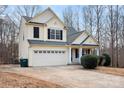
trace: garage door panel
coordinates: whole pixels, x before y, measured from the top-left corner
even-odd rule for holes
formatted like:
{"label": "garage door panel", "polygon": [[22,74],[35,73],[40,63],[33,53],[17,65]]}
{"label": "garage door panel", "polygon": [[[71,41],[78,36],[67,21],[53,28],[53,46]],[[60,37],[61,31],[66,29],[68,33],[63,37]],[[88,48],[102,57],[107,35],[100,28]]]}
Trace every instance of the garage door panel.
{"label": "garage door panel", "polygon": [[32,56],[30,61],[33,67],[34,66],[45,66],[60,65],[66,65],[67,63],[67,54],[68,56],[67,49],[65,48],[61,49],[60,47],[60,49],[54,48],[50,49],[52,48],[44,48],[36,49],[32,48],[31,50]]}

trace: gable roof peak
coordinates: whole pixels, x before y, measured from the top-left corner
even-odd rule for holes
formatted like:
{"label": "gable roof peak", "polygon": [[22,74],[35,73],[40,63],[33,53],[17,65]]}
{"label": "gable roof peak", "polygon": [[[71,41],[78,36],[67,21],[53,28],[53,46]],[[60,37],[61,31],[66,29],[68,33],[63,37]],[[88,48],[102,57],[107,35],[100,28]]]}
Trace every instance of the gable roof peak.
{"label": "gable roof peak", "polygon": [[51,10],[51,8],[50,7],[46,8]]}
{"label": "gable roof peak", "polygon": [[[30,22],[35,18],[43,14],[44,12],[49,11],[56,17],[57,17],[58,21],[59,19],[60,21],[64,26],[64,22],[56,15],[56,13],[49,7],[47,8],[41,12],[37,14],[33,17],[23,16],[24,19],[28,22]],[[49,19],[45,22],[42,23],[44,23],[48,22],[51,18]]]}
{"label": "gable roof peak", "polygon": [[47,8],[40,12],[35,15],[32,19],[40,15],[49,10],[50,11],[54,14],[55,14],[49,6],[48,8]]}

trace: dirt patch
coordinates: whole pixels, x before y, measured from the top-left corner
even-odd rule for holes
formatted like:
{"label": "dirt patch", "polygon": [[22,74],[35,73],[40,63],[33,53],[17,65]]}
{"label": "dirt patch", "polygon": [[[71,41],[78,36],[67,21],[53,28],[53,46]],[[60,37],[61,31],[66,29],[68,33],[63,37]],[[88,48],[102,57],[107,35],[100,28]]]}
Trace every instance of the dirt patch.
{"label": "dirt patch", "polygon": [[30,77],[25,76],[13,73],[5,72],[0,72],[0,87],[3,88],[19,88],[17,87],[22,88],[58,88],[62,87],[62,86],[55,84],[52,83],[47,81],[37,79]]}
{"label": "dirt patch", "polygon": [[[110,70],[108,66],[108,68],[98,67],[97,69],[93,70],[91,70],[83,69],[83,67],[79,65],[70,65],[66,66],[62,66],[46,67],[31,67],[25,68],[10,66],[1,66],[0,68],[0,72],[4,72],[15,73],[14,75],[11,74],[9,75],[5,73],[4,74],[4,75],[0,73],[0,79],[2,75],[2,80],[0,80],[0,87],[36,87],[60,87],[62,86],[67,88],[123,88],[124,86],[124,76],[115,75],[109,74],[105,74],[109,72]],[[112,68],[114,69],[111,71],[116,72],[114,70],[117,68]],[[123,71],[123,69],[121,69],[117,72]],[[6,85],[9,83],[9,86]],[[13,76],[11,77],[10,75],[11,75]],[[107,70],[106,72],[104,71]],[[62,85],[60,86],[58,85]],[[27,79],[24,79],[25,78]]]}
{"label": "dirt patch", "polygon": [[124,76],[124,68],[118,68],[106,67],[97,67],[97,70],[95,71],[100,72],[110,74],[122,76]]}

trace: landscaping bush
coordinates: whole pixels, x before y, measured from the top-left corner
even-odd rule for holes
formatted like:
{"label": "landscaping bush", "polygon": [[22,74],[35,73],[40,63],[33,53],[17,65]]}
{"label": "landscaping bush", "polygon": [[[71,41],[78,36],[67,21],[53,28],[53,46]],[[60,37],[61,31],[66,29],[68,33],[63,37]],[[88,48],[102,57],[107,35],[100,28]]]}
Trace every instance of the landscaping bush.
{"label": "landscaping bush", "polygon": [[98,66],[102,66],[103,60],[104,60],[104,56],[99,56],[98,59]]}
{"label": "landscaping bush", "polygon": [[110,66],[111,62],[111,59],[109,55],[105,53],[101,55],[105,56],[104,57],[105,61],[103,65],[104,66]]}
{"label": "landscaping bush", "polygon": [[85,55],[81,57],[81,64],[84,68],[89,69],[95,69],[93,68],[97,67],[97,56],[93,55]]}

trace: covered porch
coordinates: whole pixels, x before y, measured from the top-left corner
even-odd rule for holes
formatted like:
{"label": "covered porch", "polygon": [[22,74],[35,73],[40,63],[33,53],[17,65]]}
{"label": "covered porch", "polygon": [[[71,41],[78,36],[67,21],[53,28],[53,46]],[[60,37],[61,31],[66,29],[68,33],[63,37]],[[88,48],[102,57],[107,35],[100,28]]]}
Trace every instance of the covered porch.
{"label": "covered porch", "polygon": [[89,46],[87,47],[69,47],[69,57],[68,55],[69,59],[68,57],[69,61],[68,64],[80,64],[81,63],[80,60],[81,56],[89,54],[98,55],[99,55],[99,51],[98,46]]}

